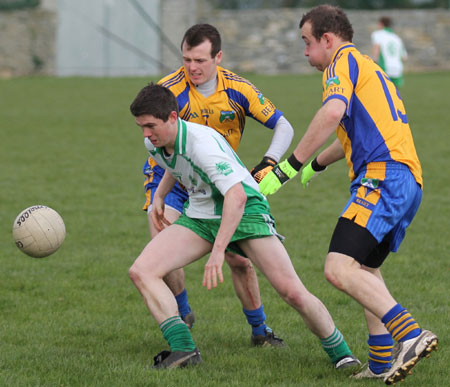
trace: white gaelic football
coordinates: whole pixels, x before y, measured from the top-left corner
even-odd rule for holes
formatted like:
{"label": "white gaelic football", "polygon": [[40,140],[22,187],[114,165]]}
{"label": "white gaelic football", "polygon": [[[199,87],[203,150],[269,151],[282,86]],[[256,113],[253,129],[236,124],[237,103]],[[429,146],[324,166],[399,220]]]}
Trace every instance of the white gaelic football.
{"label": "white gaelic football", "polygon": [[20,213],[15,220],[13,226],[13,238],[18,248],[23,252],[31,257],[40,258],[48,256],[55,252],[62,244],[65,238],[66,233],[64,221],[56,211],[49,207],[42,205],[36,205],[27,208]]}

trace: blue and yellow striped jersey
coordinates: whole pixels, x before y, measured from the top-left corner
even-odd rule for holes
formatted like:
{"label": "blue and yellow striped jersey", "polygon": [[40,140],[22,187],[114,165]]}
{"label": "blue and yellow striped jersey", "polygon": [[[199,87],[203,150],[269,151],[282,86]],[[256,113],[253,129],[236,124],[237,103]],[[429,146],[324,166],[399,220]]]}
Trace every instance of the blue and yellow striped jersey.
{"label": "blue and yellow striped jersey", "polygon": [[218,66],[217,68],[218,84],[216,92],[207,98],[198,92],[195,86],[189,79],[188,75],[183,67],[161,79],[158,83],[170,89],[176,96],[180,111],[180,117],[184,120],[210,126],[224,136],[236,152],[245,127],[246,116],[252,117],[272,130],[282,114],[252,83],[230,71]]}
{"label": "blue and yellow striped jersey", "polygon": [[330,65],[326,68],[323,74],[323,104],[334,97],[343,100],[347,106],[346,112],[337,129],[337,135],[343,147],[348,165],[350,169],[349,174],[351,181],[355,178],[364,166],[373,162],[390,162],[394,161],[406,164],[414,176],[416,181],[422,186],[422,172],[403,103],[397,89],[380,67],[367,56],[361,54],[352,43],[341,45],[334,55]]}

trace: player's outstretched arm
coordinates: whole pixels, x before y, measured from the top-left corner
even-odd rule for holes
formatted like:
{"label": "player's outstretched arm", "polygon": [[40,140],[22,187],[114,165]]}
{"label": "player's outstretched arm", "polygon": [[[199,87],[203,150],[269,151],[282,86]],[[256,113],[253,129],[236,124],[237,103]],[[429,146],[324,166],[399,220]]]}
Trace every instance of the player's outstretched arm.
{"label": "player's outstretched arm", "polygon": [[337,128],[346,110],[346,103],[339,99],[331,99],[322,106],[317,112],[310,124],[306,132],[290,157],[286,160],[274,167],[273,171],[268,174],[259,184],[260,190],[264,195],[268,195],[273,194],[279,190],[283,184],[296,175],[304,163],[326,142],[329,137]]}

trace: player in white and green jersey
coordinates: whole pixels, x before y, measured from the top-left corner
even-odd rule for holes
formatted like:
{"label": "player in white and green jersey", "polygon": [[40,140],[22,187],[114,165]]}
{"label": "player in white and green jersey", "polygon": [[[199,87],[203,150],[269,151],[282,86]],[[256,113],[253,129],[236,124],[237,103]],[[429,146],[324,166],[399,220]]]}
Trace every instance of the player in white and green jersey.
{"label": "player in white and green jersey", "polygon": [[[266,200],[259,191],[258,185],[248,172],[223,136],[216,131],[211,131],[209,127],[178,119],[178,131],[174,151],[170,156],[166,155],[164,149],[155,147],[148,138],[145,138],[145,144],[150,154],[165,170],[169,170],[185,188],[189,195],[189,200],[185,207],[184,212],[187,217],[208,219],[212,218],[221,219],[223,204],[223,195],[230,187],[239,182],[243,183],[247,196],[245,213],[255,213],[252,207],[256,205],[258,214],[263,208],[268,215],[269,211]],[[233,165],[228,161],[232,159]]]}
{"label": "player in white and green jersey", "polygon": [[394,84],[398,87],[402,86],[404,82],[403,75],[404,62],[407,58],[407,53],[402,40],[391,28],[392,22],[390,18],[385,16],[379,19],[379,29],[375,31],[371,34],[372,48],[372,57],[386,73]]}
{"label": "player in white and green jersey", "polygon": [[[158,83],[172,91],[177,100],[180,119],[208,126],[219,132],[236,151],[242,139],[247,118],[251,117],[273,132],[272,140],[260,163],[250,171],[257,183],[268,173],[288,148],[294,133],[293,128],[280,110],[252,83],[227,69],[220,66],[223,57],[221,36],[217,28],[210,24],[202,23],[191,26],[186,31],[181,42],[181,54],[183,66],[162,78]],[[242,311],[251,329],[251,346],[265,347],[270,346],[279,347],[284,346],[284,342],[266,323],[266,315],[261,297],[257,275],[250,261],[235,253],[227,252],[225,259],[230,268],[234,290],[242,306]],[[185,282],[185,273],[183,269],[177,269],[167,275],[164,279],[176,297],[180,315],[191,329],[195,321],[195,314],[191,308]],[[158,234],[151,219],[152,201],[164,171],[150,155],[143,169],[146,178],[144,183],[146,200],[143,208],[147,213],[150,234],[153,239]],[[172,222],[176,222],[182,211],[189,194],[178,183],[165,198],[165,217]],[[230,315],[228,319],[235,322],[240,321]]]}
{"label": "player in white and green jersey", "polygon": [[[160,233],[149,242],[130,269],[130,277],[142,295],[150,312],[159,324],[164,337],[168,341],[171,351],[163,351],[155,357],[155,368],[176,368],[201,362],[201,357],[188,328],[179,315],[175,297],[163,279],[172,270],[183,267],[210,253],[204,272],[203,285],[209,290],[216,287],[218,282],[223,282],[222,268],[226,250],[238,252],[249,259],[265,276],[282,298],[299,313],[310,330],[319,338],[324,349],[337,369],[360,363],[353,355],[324,305],[306,289],[297,275],[289,257],[276,231],[267,200],[260,192],[257,184],[224,138],[214,130],[205,126],[184,121],[179,118],[177,102],[172,92],[163,86],[151,84],[143,88],[133,102],[130,109],[143,133],[148,151],[166,171],[154,196],[152,219]],[[164,198],[177,182],[184,185],[189,195],[183,213],[174,224],[169,224],[164,216]]]}

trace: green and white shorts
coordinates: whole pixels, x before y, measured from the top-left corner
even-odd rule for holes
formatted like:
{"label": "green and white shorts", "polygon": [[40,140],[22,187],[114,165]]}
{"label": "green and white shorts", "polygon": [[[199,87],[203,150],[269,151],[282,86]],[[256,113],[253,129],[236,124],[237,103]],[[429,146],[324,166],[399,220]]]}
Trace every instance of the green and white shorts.
{"label": "green and white shorts", "polygon": [[[269,236],[276,236],[283,242],[285,238],[276,231],[274,218],[269,214],[244,214],[226,250],[239,254],[245,257],[245,255],[236,242],[241,240],[261,238]],[[174,223],[188,228],[204,239],[213,244],[216,238],[221,222],[221,218],[215,219],[208,219],[190,218],[183,213]]]}

